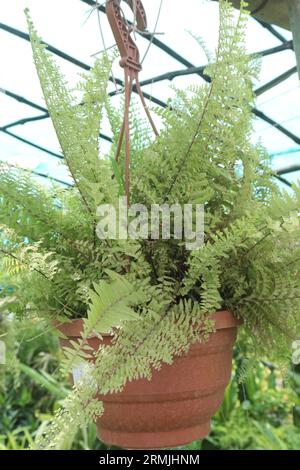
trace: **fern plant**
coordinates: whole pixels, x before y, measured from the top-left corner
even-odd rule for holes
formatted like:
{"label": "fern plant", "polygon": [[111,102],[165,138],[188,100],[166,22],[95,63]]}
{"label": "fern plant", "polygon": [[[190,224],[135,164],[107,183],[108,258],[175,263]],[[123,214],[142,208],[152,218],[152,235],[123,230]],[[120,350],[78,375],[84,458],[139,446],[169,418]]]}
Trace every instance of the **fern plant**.
{"label": "fern plant", "polygon": [[[55,186],[46,190],[20,170],[3,163],[0,168],[0,215],[3,223],[0,252],[6,260],[7,270],[13,274],[20,313],[58,321],[84,317],[84,326],[80,343],[66,351],[63,369],[68,370],[76,363],[89,360],[91,353],[86,340],[92,333],[115,332],[111,347],[100,347],[86,374],[74,387],[46,434],[37,444],[41,448],[60,448],[66,434],[70,437],[77,429],[103,412],[102,403],[93,399],[97,392],[104,394],[122,390],[126,382],[144,377],[150,379],[152,371],[187,351],[195,341],[206,341],[215,330],[210,314],[223,308],[230,309],[236,317],[244,320],[244,328],[254,355],[263,355],[281,362],[289,357],[291,344],[300,334],[300,289],[299,285],[300,255],[299,232],[300,186],[294,186],[293,193],[281,192],[275,185],[264,148],[251,142],[252,124],[250,111],[254,100],[251,83],[258,73],[258,66],[245,53],[245,32],[247,17],[244,1],[237,22],[228,1],[220,0],[220,36],[216,53],[205,72],[211,79],[209,84],[189,87],[186,91],[175,89],[175,97],[166,109],[155,109],[163,124],[160,136],[153,142],[144,123],[135,113],[131,131],[134,140],[131,169],[131,203],[142,203],[148,208],[153,204],[203,203],[205,207],[205,238],[203,247],[195,251],[188,251],[183,240],[99,240],[96,231],[98,204],[112,204],[117,210],[119,197],[124,195],[123,172],[124,148],[118,163],[113,160],[121,124],[120,110],[114,108],[107,93],[111,64],[115,57],[104,54],[89,73],[83,76],[78,86],[79,99],[70,91],[64,78],[39,38],[27,11],[28,24],[34,59],[44,95],[64,156],[64,162],[74,180],[73,188],[65,189]],[[101,150],[98,137],[104,117],[109,119],[114,142],[108,155]]]}

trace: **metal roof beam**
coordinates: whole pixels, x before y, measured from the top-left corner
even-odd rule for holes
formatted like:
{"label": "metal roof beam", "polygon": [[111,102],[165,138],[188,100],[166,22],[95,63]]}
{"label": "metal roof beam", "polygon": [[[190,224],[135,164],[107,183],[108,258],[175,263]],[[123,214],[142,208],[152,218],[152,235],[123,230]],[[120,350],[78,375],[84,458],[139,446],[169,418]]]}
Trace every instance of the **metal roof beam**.
{"label": "metal roof beam", "polygon": [[284,175],[286,174],[295,172],[300,171],[300,164],[295,164],[290,166],[277,170],[277,174],[280,175]]}
{"label": "metal roof beam", "polygon": [[32,117],[25,118],[17,120],[6,125],[2,126],[2,130],[6,130],[12,127],[13,127],[26,124],[30,122],[34,122],[43,120],[44,119],[49,118],[49,114],[45,114]]}
{"label": "metal roof beam", "polygon": [[1,163],[7,164],[10,168],[14,168],[14,169],[22,171],[40,177],[53,181],[66,186],[68,187],[72,187],[73,185],[74,184],[68,183],[55,177],[38,171],[33,169],[30,169],[18,166],[19,165],[14,165],[5,161],[1,161]]}
{"label": "metal roof beam", "polygon": [[[296,136],[262,112],[255,108],[252,111],[256,116],[275,127],[299,145],[300,138]],[[187,67],[196,67],[167,46],[161,41],[156,38],[152,38],[154,43],[163,50]],[[90,66],[70,56],[48,44],[45,43],[50,51],[69,61],[75,65],[77,65],[89,71]],[[30,40],[29,35],[6,25],[0,24],[0,28],[4,29],[9,32],[18,36],[28,41]],[[146,98],[159,105],[165,107],[168,105],[161,100],[160,100],[145,93],[143,93]],[[204,75],[201,70],[197,72],[205,81],[209,81],[211,79]],[[81,0],[90,5],[95,6],[97,3],[92,0]],[[97,7],[102,11],[105,12],[105,8],[102,6]],[[121,80],[117,79],[117,82],[122,85],[124,84]],[[110,95],[113,96],[118,92],[111,92]],[[151,40],[151,34],[148,39]]]}
{"label": "metal roof beam", "polygon": [[[37,121],[43,119],[49,118],[50,117],[47,109],[40,106],[30,100],[27,99],[17,94],[2,88],[0,88],[0,92],[1,92],[10,97],[16,100],[33,108],[38,109],[39,109],[44,112],[44,114],[40,116],[25,118],[11,123],[1,127],[3,128],[1,129],[7,129],[14,126],[26,124],[28,122]],[[112,139],[108,136],[106,134],[100,133],[100,138],[107,141],[111,143]]]}
{"label": "metal roof beam", "polygon": [[59,154],[48,149],[44,147],[34,143],[20,136],[9,131],[4,127],[0,127],[0,132],[1,132],[26,144],[35,148],[48,154],[57,158],[62,159],[64,158],[63,155]]}
{"label": "metal roof beam", "polygon": [[[199,69],[205,68],[205,65],[200,67],[192,67],[188,69],[179,70],[165,73],[152,78],[141,81],[141,86],[144,86],[156,83],[162,81],[167,80],[171,81],[176,78],[181,76],[185,76],[189,75],[196,74]],[[261,94],[285,80],[289,78],[292,75],[297,72],[297,67],[293,67],[264,85],[255,90],[255,93],[257,96]]]}
{"label": "metal roof beam", "polygon": [[252,112],[258,117],[269,123],[270,125],[274,127],[292,140],[299,145],[300,145],[300,138],[275,121],[264,113],[256,108],[253,108]]}
{"label": "metal roof beam", "polygon": [[0,93],[2,93],[6,95],[11,98],[12,98],[21,103],[32,107],[42,112],[47,113],[48,113],[47,109],[21,96],[6,89],[0,87]]}
{"label": "metal roof beam", "polygon": [[280,41],[284,43],[285,41],[286,43],[286,38],[282,35],[270,24],[262,20],[255,18],[255,19],[262,27],[266,29],[275,37]]}
{"label": "metal roof beam", "polygon": [[284,184],[290,187],[291,189],[292,187],[292,183],[290,182],[285,178],[277,174],[272,175],[278,180]]}
{"label": "metal roof beam", "polygon": [[289,78],[291,76],[296,73],[297,73],[297,67],[295,66],[282,74],[276,77],[272,80],[263,85],[255,90],[256,97],[268,91]]}

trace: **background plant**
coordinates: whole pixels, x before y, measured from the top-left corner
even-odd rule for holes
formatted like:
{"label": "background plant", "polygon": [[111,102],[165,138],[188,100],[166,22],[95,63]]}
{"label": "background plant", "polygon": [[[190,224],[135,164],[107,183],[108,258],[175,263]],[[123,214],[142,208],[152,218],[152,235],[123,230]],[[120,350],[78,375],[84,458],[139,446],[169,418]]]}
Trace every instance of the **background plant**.
{"label": "background plant", "polygon": [[[290,382],[283,379],[281,372],[268,364],[255,366],[245,383],[239,384],[239,374],[240,353],[236,353],[234,365],[233,379],[226,392],[224,403],[212,422],[212,434],[202,442],[196,441],[184,449],[207,450],[230,450],[263,449],[278,450],[299,449],[300,432],[298,423],[293,418],[293,407],[298,401],[295,387],[290,387]],[[15,373],[10,369],[6,369],[6,391],[2,388],[0,392],[1,415],[0,426],[0,450],[24,450],[33,446],[37,435],[43,431],[55,412],[61,405],[61,399],[70,386],[66,378],[64,381],[59,372],[60,354],[56,335],[50,331],[44,334],[44,325],[38,322],[33,322],[25,329],[15,327],[19,364],[27,364],[24,370],[20,369],[16,386]],[[103,450],[109,448],[98,441],[94,424],[90,424],[88,428],[80,430],[73,440],[65,441],[64,448],[78,450]],[[295,372],[291,370],[293,377]]]}

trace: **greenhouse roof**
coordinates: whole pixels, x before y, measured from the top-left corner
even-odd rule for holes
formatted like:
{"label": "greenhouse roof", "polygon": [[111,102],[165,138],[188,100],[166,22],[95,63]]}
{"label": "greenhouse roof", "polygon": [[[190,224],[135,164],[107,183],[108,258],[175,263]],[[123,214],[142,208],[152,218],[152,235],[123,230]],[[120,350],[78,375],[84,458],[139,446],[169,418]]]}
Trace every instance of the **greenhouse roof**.
{"label": "greenhouse roof", "polygon": [[[57,139],[47,112],[33,63],[23,8],[28,7],[38,32],[56,58],[68,81],[75,86],[79,73],[89,69],[98,53],[114,45],[114,40],[106,17],[103,3],[92,0],[10,0],[3,3],[0,12],[1,67],[0,88],[0,159],[33,171],[45,181],[48,177],[70,185],[71,180],[64,165],[61,165],[62,157]],[[218,30],[218,5],[215,1],[197,0],[143,0],[148,18],[148,35],[136,34],[136,41],[144,61],[140,77],[144,95],[154,103],[163,106],[173,93],[169,83],[182,87],[207,80],[204,71],[207,60],[204,52],[195,41],[191,34],[200,35],[211,51],[215,50]],[[300,88],[291,32],[252,18],[248,21],[247,48],[250,54],[261,52],[261,75],[255,86],[257,101],[254,110],[254,126],[253,141],[261,141],[268,151],[274,170],[286,185],[300,177]],[[113,71],[115,79],[110,85],[110,92],[117,101],[122,91],[123,70],[116,64]],[[103,128],[101,133],[102,149],[110,145],[109,128]],[[123,1],[125,14],[130,18],[130,10]]]}

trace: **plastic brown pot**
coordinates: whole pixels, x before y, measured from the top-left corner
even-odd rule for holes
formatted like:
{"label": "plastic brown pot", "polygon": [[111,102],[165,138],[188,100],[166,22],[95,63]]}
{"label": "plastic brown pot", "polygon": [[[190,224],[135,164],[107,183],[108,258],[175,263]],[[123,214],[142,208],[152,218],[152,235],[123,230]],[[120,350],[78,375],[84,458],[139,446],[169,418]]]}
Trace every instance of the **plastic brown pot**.
{"label": "plastic brown pot", "polygon": [[[97,421],[97,430],[99,439],[104,443],[128,449],[156,449],[180,446],[205,437],[210,432],[210,420],[222,403],[225,389],[231,378],[232,354],[234,344],[236,339],[238,322],[229,311],[221,311],[216,313],[212,317],[216,322],[216,331],[205,344],[193,344],[186,355],[175,358],[172,365],[163,364],[159,371],[154,370],[151,381],[143,379],[128,383],[122,392],[98,397],[104,402],[104,413]],[[70,346],[69,341],[79,339],[82,328],[82,320],[75,320],[58,328],[68,339],[60,339],[62,346]],[[97,350],[101,341],[95,337],[89,339],[89,344]],[[104,336],[103,343],[110,344],[111,336]]]}

